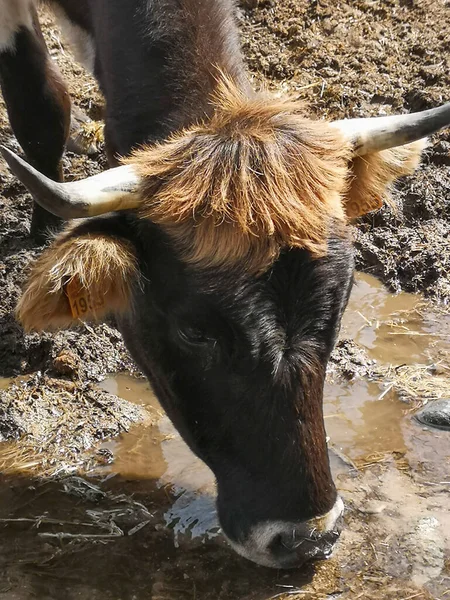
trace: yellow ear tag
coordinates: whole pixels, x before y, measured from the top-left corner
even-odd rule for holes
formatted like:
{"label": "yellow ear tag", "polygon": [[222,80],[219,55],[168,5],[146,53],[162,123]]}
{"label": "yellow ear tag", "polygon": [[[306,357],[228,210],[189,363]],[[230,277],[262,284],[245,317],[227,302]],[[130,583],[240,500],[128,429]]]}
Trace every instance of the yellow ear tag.
{"label": "yellow ear tag", "polygon": [[97,310],[104,307],[104,298],[98,296],[94,297],[87,289],[82,286],[76,278],[73,278],[65,287],[65,292],[68,298],[72,314],[75,319],[84,319],[95,314]]}
{"label": "yellow ear tag", "polygon": [[345,211],[348,219],[353,219],[381,209],[383,205],[383,202],[381,198],[371,198],[370,201],[360,202],[361,203],[354,201],[345,203]]}

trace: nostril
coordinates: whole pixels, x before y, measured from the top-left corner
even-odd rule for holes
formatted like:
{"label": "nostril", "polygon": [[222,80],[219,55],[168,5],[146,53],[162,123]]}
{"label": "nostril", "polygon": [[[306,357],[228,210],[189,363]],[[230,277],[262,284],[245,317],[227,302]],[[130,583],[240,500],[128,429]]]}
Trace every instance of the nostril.
{"label": "nostril", "polygon": [[284,568],[295,567],[302,563],[303,561],[298,555],[297,551],[292,545],[292,540],[283,533],[279,533],[272,539],[268,547],[268,549],[273,557],[277,564]]}
{"label": "nostril", "polygon": [[[303,562],[311,552],[311,546],[315,546],[315,542],[312,539],[299,535],[293,530],[290,532],[285,532],[276,534],[268,546],[269,550],[275,559],[284,565],[285,563],[292,564],[292,566],[297,566]],[[308,552],[306,549],[305,545],[310,547]]]}
{"label": "nostril", "polygon": [[270,543],[268,547],[271,552],[275,553],[281,549],[283,545],[282,536],[282,534],[276,534]]}
{"label": "nostril", "polygon": [[286,542],[287,542],[285,534],[280,533],[276,534],[269,545],[269,550],[275,554],[284,553],[287,551],[292,550]]}
{"label": "nostril", "polygon": [[338,531],[328,532],[323,535],[319,535],[313,532],[307,534],[298,532],[295,528],[287,532],[282,532],[275,535],[268,546],[268,549],[275,560],[284,568],[288,568],[297,567],[307,561],[312,561],[326,558],[331,554],[333,547],[339,536]]}

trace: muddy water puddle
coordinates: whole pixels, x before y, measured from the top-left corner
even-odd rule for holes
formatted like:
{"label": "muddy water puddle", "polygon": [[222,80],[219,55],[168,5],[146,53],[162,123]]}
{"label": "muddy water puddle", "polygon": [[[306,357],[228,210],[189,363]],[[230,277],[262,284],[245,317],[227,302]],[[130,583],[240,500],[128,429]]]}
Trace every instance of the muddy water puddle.
{"label": "muddy water puddle", "polygon": [[358,274],[348,307],[343,320],[342,335],[352,338],[355,342],[366,348],[371,358],[395,365],[421,363],[426,362],[430,357],[450,350],[450,310],[432,306],[424,301],[419,295],[404,293],[394,295],[388,292],[378,280],[368,274]]}
{"label": "muddy water puddle", "polygon": [[[299,572],[277,572],[256,566],[237,557],[221,538],[214,507],[214,479],[211,472],[186,447],[159,406],[147,383],[121,374],[102,383],[104,390],[145,407],[151,417],[145,425],[134,425],[127,434],[102,444],[106,464],[87,476],[74,475],[56,483],[16,476],[0,483],[0,599],[74,599],[237,600],[362,598],[402,600],[450,597],[450,434],[417,425],[410,413],[410,406],[399,399],[395,391],[378,382],[356,377],[350,381],[334,380],[327,383],[324,407],[332,467],[338,487],[347,505],[346,527],[332,560]],[[430,362],[448,347],[449,316],[423,306],[419,297],[404,294],[392,297],[371,277],[359,276],[343,325],[343,336],[349,337],[365,348],[370,358],[396,366]]]}

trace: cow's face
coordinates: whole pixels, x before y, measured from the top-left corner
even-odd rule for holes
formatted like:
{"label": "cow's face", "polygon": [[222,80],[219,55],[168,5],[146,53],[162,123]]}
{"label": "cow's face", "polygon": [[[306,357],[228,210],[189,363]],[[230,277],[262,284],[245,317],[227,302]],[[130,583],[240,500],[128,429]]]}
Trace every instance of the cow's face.
{"label": "cow's face", "polygon": [[[150,380],[164,408],[188,444],[215,473],[218,489],[218,511],[222,529],[237,552],[261,564],[274,567],[293,567],[310,558],[322,558],[328,554],[338,536],[338,521],[343,508],[330,475],[322,408],[325,367],[336,337],[352,280],[353,260],[350,242],[339,235],[329,241],[327,256],[315,260],[307,250],[284,251],[270,268],[261,275],[249,276],[237,270],[193,270],[177,258],[172,242],[160,228],[129,214],[91,219],[76,227],[44,254],[39,261],[41,275],[50,268],[64,282],[62,262],[75,260],[78,265],[102,261],[112,270],[116,259],[118,266],[110,281],[119,281],[129,254],[128,273],[134,272],[127,308],[120,316],[119,325],[130,352]],[[49,288],[36,271],[20,306],[22,321],[33,319],[31,312],[39,307],[39,314],[53,321],[46,303],[53,294],[42,295],[43,286]],[[70,318],[70,303],[77,299],[68,285],[54,309]],[[84,299],[95,307],[99,294],[93,293]],[[101,284],[105,293],[109,284]]]}
{"label": "cow's face", "polygon": [[350,245],[344,239],[330,240],[328,257],[314,260],[307,251],[295,250],[282,254],[272,267],[260,277],[244,277],[236,272],[207,271],[200,274],[181,268],[177,261],[165,257],[163,248],[150,247],[142,254],[147,258],[141,283],[133,297],[134,311],[122,318],[121,327],[128,347],[151,381],[163,406],[186,441],[215,474],[218,488],[218,512],[223,531],[239,553],[261,564],[274,567],[294,567],[307,558],[322,558],[328,554],[338,536],[338,521],[343,505],[337,495],[330,473],[322,410],[323,386],[326,366],[349,293],[353,263]]}

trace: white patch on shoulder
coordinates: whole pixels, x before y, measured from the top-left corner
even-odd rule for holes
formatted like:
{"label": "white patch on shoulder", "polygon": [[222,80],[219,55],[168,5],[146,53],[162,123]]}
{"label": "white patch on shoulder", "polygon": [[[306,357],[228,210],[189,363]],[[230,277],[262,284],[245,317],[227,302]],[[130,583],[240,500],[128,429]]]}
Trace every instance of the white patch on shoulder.
{"label": "white patch on shoulder", "polygon": [[52,9],[60,26],[63,36],[73,51],[76,60],[86,68],[89,72],[93,73],[95,64],[95,47],[93,38],[88,32],[70,20],[62,8],[52,3]]}
{"label": "white patch on shoulder", "polygon": [[33,29],[33,13],[32,8],[35,0],[0,0],[0,52],[14,49],[15,34],[21,26],[31,30]]}

